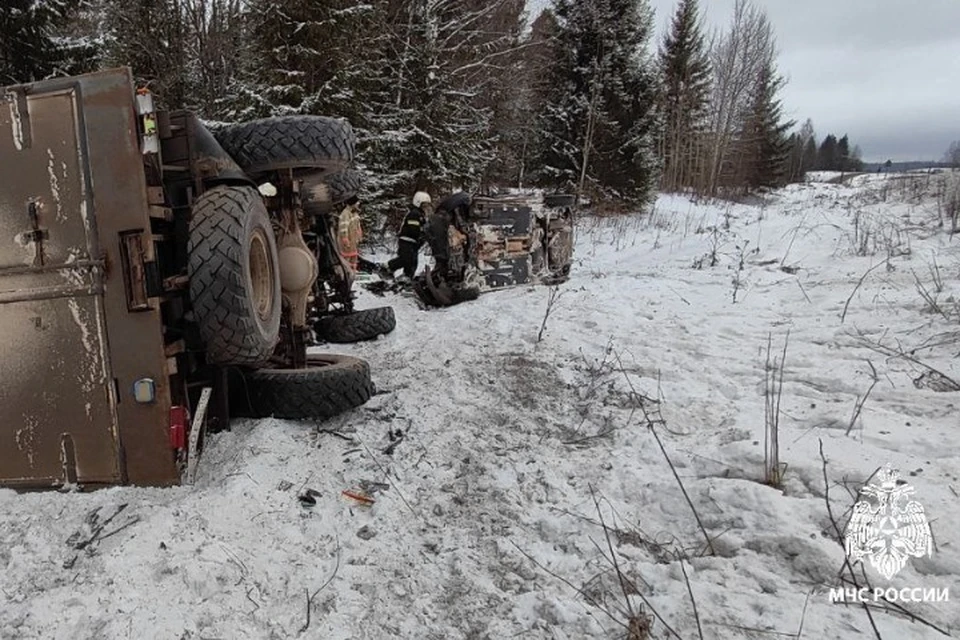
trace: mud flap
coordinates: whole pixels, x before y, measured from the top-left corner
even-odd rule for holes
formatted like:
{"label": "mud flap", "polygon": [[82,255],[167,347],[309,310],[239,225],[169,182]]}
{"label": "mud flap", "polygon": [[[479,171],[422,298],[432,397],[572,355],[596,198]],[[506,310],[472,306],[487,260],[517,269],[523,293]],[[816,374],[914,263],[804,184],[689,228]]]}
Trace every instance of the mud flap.
{"label": "mud flap", "polygon": [[200,399],[197,406],[195,415],[190,429],[187,466],[185,476],[186,484],[192,485],[195,483],[197,468],[199,462],[200,452],[200,442],[202,437],[205,437],[206,427],[206,414],[207,410],[213,390],[212,387],[203,387]]}

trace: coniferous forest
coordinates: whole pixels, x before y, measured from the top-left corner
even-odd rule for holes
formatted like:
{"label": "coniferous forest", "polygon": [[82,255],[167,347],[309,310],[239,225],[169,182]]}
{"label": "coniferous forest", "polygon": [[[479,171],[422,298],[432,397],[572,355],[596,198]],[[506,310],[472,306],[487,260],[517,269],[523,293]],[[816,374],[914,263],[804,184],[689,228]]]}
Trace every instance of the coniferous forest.
{"label": "coniferous forest", "polygon": [[749,0],[739,0],[727,24],[716,33],[706,33],[697,0],[679,0],[668,31],[655,42],[653,12],[647,0],[556,0],[536,17],[528,14],[525,0],[379,0],[370,4],[343,0],[9,0],[0,6],[0,85],[130,65],[139,83],[150,87],[163,107],[192,109],[209,121],[235,121],[291,113],[346,117],[357,130],[365,199],[375,207],[390,206],[419,188],[480,190],[514,186],[577,190],[595,202],[616,202],[642,208],[659,190],[692,192],[707,197],[733,197],[799,180],[810,170],[858,171],[860,149],[831,132],[819,142],[810,120],[798,127],[784,116],[775,32],[763,11]]}

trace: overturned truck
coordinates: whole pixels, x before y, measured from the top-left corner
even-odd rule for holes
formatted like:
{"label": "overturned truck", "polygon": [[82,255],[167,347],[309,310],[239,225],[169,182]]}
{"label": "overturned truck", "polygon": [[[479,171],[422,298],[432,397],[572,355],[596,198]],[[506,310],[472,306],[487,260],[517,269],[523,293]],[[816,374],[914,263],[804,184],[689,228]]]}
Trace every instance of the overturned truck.
{"label": "overturned truck", "polygon": [[0,486],[24,488],[69,485],[88,487],[118,484],[173,486],[193,473],[206,429],[225,429],[231,417],[326,418],[362,404],[375,392],[367,362],[347,356],[307,353],[319,272],[346,268],[324,217],[305,212],[330,190],[318,186],[336,180],[353,160],[354,136],[348,122],[324,117],[275,118],[208,130],[191,112],[156,110],[149,91],[136,90],[128,68],[0,89],[0,335],[4,356],[0,368],[0,402],[6,418],[0,426]]}

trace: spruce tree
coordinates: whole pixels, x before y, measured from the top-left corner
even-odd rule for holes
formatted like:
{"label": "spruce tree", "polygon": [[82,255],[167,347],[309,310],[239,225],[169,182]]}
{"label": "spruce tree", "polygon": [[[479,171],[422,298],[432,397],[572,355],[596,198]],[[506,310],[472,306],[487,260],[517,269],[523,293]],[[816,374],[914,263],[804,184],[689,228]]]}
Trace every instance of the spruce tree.
{"label": "spruce tree", "polygon": [[814,171],[817,167],[817,145],[814,127],[812,121],[808,118],[805,122],[800,133],[801,140],[804,146],[803,156],[801,166],[801,172],[804,176],[808,171]]}
{"label": "spruce tree", "polygon": [[248,116],[294,113],[342,116],[352,120],[359,108],[370,49],[369,44],[386,25],[382,3],[356,3],[349,0],[250,0],[247,14],[250,39],[250,54],[244,73],[253,90],[241,103]]}
{"label": "spruce tree", "polygon": [[59,30],[58,41],[61,53],[56,75],[75,75],[93,72],[99,69],[103,65],[104,42],[104,21],[103,0],[79,0],[76,10],[72,12],[64,26]]}
{"label": "spruce tree", "polygon": [[833,171],[838,169],[838,142],[835,135],[829,134],[824,139],[818,152],[819,162],[818,169],[825,171]]}
{"label": "spruce tree", "polygon": [[4,0],[0,5],[0,85],[31,82],[62,72],[69,56],[60,37],[62,32],[71,18],[81,7],[81,0]]}
{"label": "spruce tree", "polygon": [[[512,127],[508,88],[518,79],[511,77],[511,56],[520,35],[521,4],[516,0],[439,0],[427,3],[417,0],[391,0],[376,4],[384,20],[377,39],[367,45],[369,55],[361,66],[366,79],[362,96],[353,96],[363,108],[353,121],[361,137],[360,160],[368,172],[370,195],[378,194],[382,201],[408,199],[414,190],[476,189],[503,170],[503,165],[493,162],[503,151]],[[493,127],[498,118],[502,120],[500,128]]]}
{"label": "spruce tree", "polygon": [[131,66],[138,84],[148,86],[157,98],[160,106],[171,109],[182,108],[188,103],[192,94],[187,72],[189,61],[187,46],[188,28],[179,0],[104,0],[104,22],[106,29],[104,40],[104,64],[109,67],[120,66]]}
{"label": "spruce tree", "polygon": [[799,133],[795,132],[790,134],[786,144],[789,149],[789,156],[787,177],[787,181],[791,183],[798,182],[802,182],[804,173],[802,167],[803,163],[804,145],[802,137]]}
{"label": "spruce tree", "polygon": [[846,172],[850,170],[850,148],[848,136],[846,134],[839,139],[837,146],[837,170]]}
{"label": "spruce tree", "polygon": [[588,3],[571,0],[555,0],[554,10],[558,20],[558,34],[553,47],[554,57],[551,92],[540,122],[543,148],[541,180],[546,185],[573,188],[586,184],[593,191],[640,203],[651,202],[655,192],[659,169],[655,146],[659,127],[655,109],[657,87],[655,69],[646,52],[651,33],[652,13],[646,0],[597,0]]}
{"label": "spruce tree", "polygon": [[483,173],[483,186],[515,185],[519,182],[521,169],[532,122],[530,111],[533,100],[537,51],[540,45],[529,36],[523,36],[525,2],[521,0],[507,0],[493,7],[488,23],[489,32],[479,42],[480,47],[493,54],[477,88],[477,106],[491,110],[492,160]]}
{"label": "spruce tree", "polygon": [[804,172],[816,170],[820,165],[819,153],[817,143],[815,137],[811,137],[807,142],[805,146],[803,164],[804,162]]}
{"label": "spruce tree", "polygon": [[794,123],[783,121],[781,101],[776,97],[783,82],[776,74],[772,62],[761,70],[760,76],[757,80],[753,101],[741,138],[743,186],[749,190],[782,185],[788,171],[789,150],[786,132]]}
{"label": "spruce tree", "polygon": [[525,117],[524,134],[521,141],[521,155],[522,160],[518,177],[518,184],[524,184],[531,179],[542,182],[546,180],[546,174],[542,169],[542,162],[550,153],[551,141],[542,134],[541,126],[544,121],[543,115],[556,95],[556,87],[554,86],[555,56],[554,44],[559,34],[559,23],[552,9],[547,6],[533,22],[527,44],[531,47],[524,57],[523,71],[524,85],[528,87],[529,95],[529,102]]}
{"label": "spruce tree", "polygon": [[710,86],[710,65],[700,25],[697,0],[681,0],[673,18],[671,30],[665,37],[659,52],[659,64],[662,84],[661,97],[661,112],[664,124],[661,145],[661,156],[663,160],[662,187],[671,191],[691,185],[696,176],[702,148],[701,142],[706,120]]}

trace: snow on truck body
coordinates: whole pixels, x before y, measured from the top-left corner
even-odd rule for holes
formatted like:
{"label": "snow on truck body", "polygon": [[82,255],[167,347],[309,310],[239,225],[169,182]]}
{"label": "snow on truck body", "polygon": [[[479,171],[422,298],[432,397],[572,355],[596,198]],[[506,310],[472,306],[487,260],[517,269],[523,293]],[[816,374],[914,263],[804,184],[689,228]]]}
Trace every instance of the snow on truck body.
{"label": "snow on truck body", "polygon": [[[0,426],[0,484],[21,487],[65,484],[172,483],[177,476],[169,451],[168,424],[171,395],[165,391],[169,366],[164,351],[159,305],[150,298],[131,311],[132,292],[146,265],[154,259],[146,184],[138,138],[131,77],[125,72],[104,73],[7,88],[0,95],[0,171],[4,177],[0,193],[0,337],[5,356],[0,367],[0,396],[6,419]],[[140,403],[131,391],[148,379],[159,392]],[[141,255],[131,257],[128,249],[136,244]]]}

